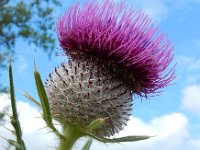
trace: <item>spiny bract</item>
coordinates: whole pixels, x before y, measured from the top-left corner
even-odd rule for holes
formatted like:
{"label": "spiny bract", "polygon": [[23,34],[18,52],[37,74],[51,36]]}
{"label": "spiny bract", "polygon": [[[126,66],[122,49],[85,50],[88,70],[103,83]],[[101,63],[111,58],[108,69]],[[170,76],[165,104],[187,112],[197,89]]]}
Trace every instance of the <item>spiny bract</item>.
{"label": "spiny bract", "polygon": [[83,128],[90,124],[93,121],[100,118],[108,118],[103,126],[94,131],[95,134],[99,136],[109,136],[113,135],[121,130],[127,122],[131,113],[132,107],[131,97],[131,93],[129,89],[120,81],[116,81],[113,77],[107,74],[107,67],[103,66],[99,68],[95,65],[92,66],[93,62],[83,61],[79,62],[70,60],[68,63],[64,63],[58,68],[56,68],[54,72],[49,75],[49,78],[46,82],[46,89],[49,100],[51,110],[53,115],[57,115],[63,119],[64,121],[72,123]]}

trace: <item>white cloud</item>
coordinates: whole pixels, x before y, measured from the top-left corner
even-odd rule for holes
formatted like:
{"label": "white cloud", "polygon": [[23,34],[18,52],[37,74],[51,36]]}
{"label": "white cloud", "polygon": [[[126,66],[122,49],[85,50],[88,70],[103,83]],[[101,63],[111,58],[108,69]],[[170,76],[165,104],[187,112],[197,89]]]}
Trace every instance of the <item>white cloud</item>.
{"label": "white cloud", "polygon": [[0,94],[0,99],[1,97],[0,102],[0,111],[3,111],[4,108],[10,104],[10,102],[8,100],[8,95],[6,94]]}
{"label": "white cloud", "polygon": [[[188,122],[186,117],[182,114],[178,113],[174,113],[172,114],[163,116],[152,119],[150,122],[146,123],[139,119],[140,118],[135,118],[131,117],[131,119],[129,122],[127,127],[125,127],[125,130],[121,132],[119,136],[136,135],[157,135],[157,136],[150,139],[133,143],[122,144],[122,145],[117,144],[106,146],[108,150],[130,150],[134,149],[147,150],[145,149],[152,150],[173,150],[182,149],[186,150],[183,145],[189,139],[186,139],[190,136],[187,129]],[[95,143],[92,148],[96,150],[105,149],[105,146],[101,146],[101,145],[97,143],[98,144]]]}
{"label": "white cloud", "polygon": [[183,89],[182,94],[183,94],[182,101],[182,106],[186,109],[194,113],[195,113],[200,116],[200,86],[198,85],[191,85]]}
{"label": "white cloud", "polygon": [[[189,132],[188,127],[189,123],[186,116],[180,113],[174,113],[162,116],[153,118],[151,121],[147,122],[135,117],[131,117],[130,120],[124,130],[117,136],[138,135],[158,135],[150,139],[138,142],[133,143],[115,144],[110,144],[106,146],[95,141],[92,145],[91,150],[100,150],[104,149],[113,150],[130,150],[134,149],[147,150],[145,149],[152,150],[175,150],[179,149],[186,150],[190,149],[195,150],[200,150],[200,139],[193,139]],[[34,107],[27,103],[18,101],[17,104],[19,111],[20,118],[21,124],[23,131],[23,137],[27,146],[27,150],[34,150],[38,149],[47,150],[53,150],[57,142],[54,135],[50,134],[47,129],[42,129],[45,125],[43,121],[40,117],[39,111]],[[9,98],[5,95],[0,95],[0,99],[2,106],[9,103]],[[0,135],[8,138],[12,137],[9,132],[4,129],[0,127]],[[0,147],[5,144],[5,141],[1,139]],[[79,150],[82,146],[78,145],[74,147]],[[82,140],[80,143],[84,141]]]}

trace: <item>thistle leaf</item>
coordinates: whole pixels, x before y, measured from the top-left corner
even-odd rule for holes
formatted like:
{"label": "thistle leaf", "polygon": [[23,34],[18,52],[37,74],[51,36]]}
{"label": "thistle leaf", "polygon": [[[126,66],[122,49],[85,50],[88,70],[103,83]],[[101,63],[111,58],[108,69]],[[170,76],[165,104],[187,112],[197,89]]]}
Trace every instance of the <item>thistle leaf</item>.
{"label": "thistle leaf", "polygon": [[53,124],[52,120],[52,116],[50,111],[49,102],[47,97],[46,92],[44,87],[39,73],[36,68],[36,64],[35,66],[34,75],[37,89],[41,104],[40,106],[41,106],[43,113],[43,118],[49,128],[51,128],[54,133],[60,137],[63,138],[63,135],[57,130]]}
{"label": "thistle leaf", "polygon": [[106,143],[116,143],[129,142],[133,142],[143,140],[148,139],[152,136],[148,136],[144,135],[146,136],[128,136],[119,138],[115,138],[111,139],[105,138],[104,139]]}
{"label": "thistle leaf", "polygon": [[16,105],[15,95],[14,86],[13,78],[12,69],[12,65],[10,61],[9,68],[9,76],[10,88],[11,102],[12,110],[11,123],[15,130],[17,142],[18,147],[17,145],[16,150],[26,150],[26,148],[24,142],[22,138],[22,131],[20,125],[20,121],[19,123],[18,117]]}
{"label": "thistle leaf", "polygon": [[118,138],[114,138],[110,139],[111,138],[98,137],[93,134],[89,133],[88,135],[97,140],[104,143],[120,143],[129,142],[133,142],[143,140],[149,139],[150,138],[155,136],[148,136],[144,135],[140,136],[127,136]]}
{"label": "thistle leaf", "polygon": [[82,150],[89,150],[92,144],[92,140],[93,142],[92,138],[89,138],[83,147]]}
{"label": "thistle leaf", "polygon": [[37,89],[39,97],[41,102],[41,106],[43,111],[43,119],[44,119],[48,126],[52,126],[52,118],[49,106],[48,98],[47,97],[46,92],[43,85],[39,72],[36,70],[36,66],[35,65],[34,75]]}

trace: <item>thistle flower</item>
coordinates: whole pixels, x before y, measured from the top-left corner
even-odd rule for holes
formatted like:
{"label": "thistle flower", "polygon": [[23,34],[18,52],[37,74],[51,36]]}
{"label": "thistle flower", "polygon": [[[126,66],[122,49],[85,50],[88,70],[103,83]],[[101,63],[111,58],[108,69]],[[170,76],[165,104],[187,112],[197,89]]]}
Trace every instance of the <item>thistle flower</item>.
{"label": "thistle flower", "polygon": [[159,89],[168,85],[174,78],[174,68],[167,69],[173,57],[172,51],[173,47],[168,39],[166,39],[163,33],[158,32],[158,28],[151,22],[151,19],[139,11],[133,10],[123,3],[119,4],[114,3],[113,0],[105,0],[100,3],[96,0],[91,2],[87,2],[81,7],[77,4],[66,11],[65,14],[58,19],[56,29],[60,44],[66,54],[70,56],[73,59],[82,61],[83,60],[90,60],[92,59],[96,62],[102,62],[96,64],[97,66],[106,65],[112,66],[110,74],[112,77],[114,72],[116,79],[122,81],[132,92],[141,96],[146,96],[160,91]]}
{"label": "thistle flower", "polygon": [[66,54],[70,57],[68,62],[64,63],[53,72],[49,76],[46,83],[46,89],[49,100],[51,112],[55,115],[59,115],[64,122],[69,122],[84,129],[92,121],[99,118],[108,118],[103,126],[93,131],[94,134],[100,137],[109,136],[113,135],[123,129],[127,122],[132,110],[132,94],[137,94],[141,96],[145,96],[156,93],[159,89],[168,85],[174,78],[174,68],[167,69],[173,57],[172,51],[173,47],[168,39],[167,41],[163,33],[159,34],[158,30],[147,16],[141,12],[133,10],[123,3],[119,4],[115,4],[112,0],[106,0],[100,3],[96,0],[86,3],[81,7],[77,4],[66,11],[64,15],[59,18],[57,22],[56,29],[60,44]]}

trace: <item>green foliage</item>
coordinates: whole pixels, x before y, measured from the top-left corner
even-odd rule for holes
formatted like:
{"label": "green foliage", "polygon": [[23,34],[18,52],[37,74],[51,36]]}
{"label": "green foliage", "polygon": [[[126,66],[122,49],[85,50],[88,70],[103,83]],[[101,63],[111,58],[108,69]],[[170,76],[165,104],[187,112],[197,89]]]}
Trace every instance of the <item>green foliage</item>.
{"label": "green foliage", "polygon": [[[5,68],[4,60],[7,58],[8,53],[3,52],[5,53],[1,52],[0,52],[0,68]],[[1,29],[0,28],[0,30],[1,30]]]}
{"label": "green foliage", "polygon": [[[55,21],[54,16],[55,18],[55,9],[60,5],[59,0],[32,0],[28,1],[20,0],[0,0],[0,69],[6,68],[8,60],[9,60],[9,56],[15,52],[15,46],[17,38],[22,38],[26,43],[34,45],[38,48],[42,48],[50,56],[55,48],[55,39],[52,32],[54,28]],[[8,92],[6,88],[0,85],[0,92]]]}
{"label": "green foliage", "polygon": [[[54,17],[53,13],[54,13],[56,7],[60,5],[58,0],[33,0],[27,1],[19,0],[15,1],[7,0],[1,0],[0,3],[0,50],[6,52],[10,54],[16,43],[16,39],[18,38],[22,38],[27,42],[41,48],[50,54],[53,50],[55,47],[55,40],[52,35],[54,33],[50,31],[52,31],[54,27]],[[6,54],[1,52],[0,55],[0,65],[2,66],[5,59],[4,55]]]}

